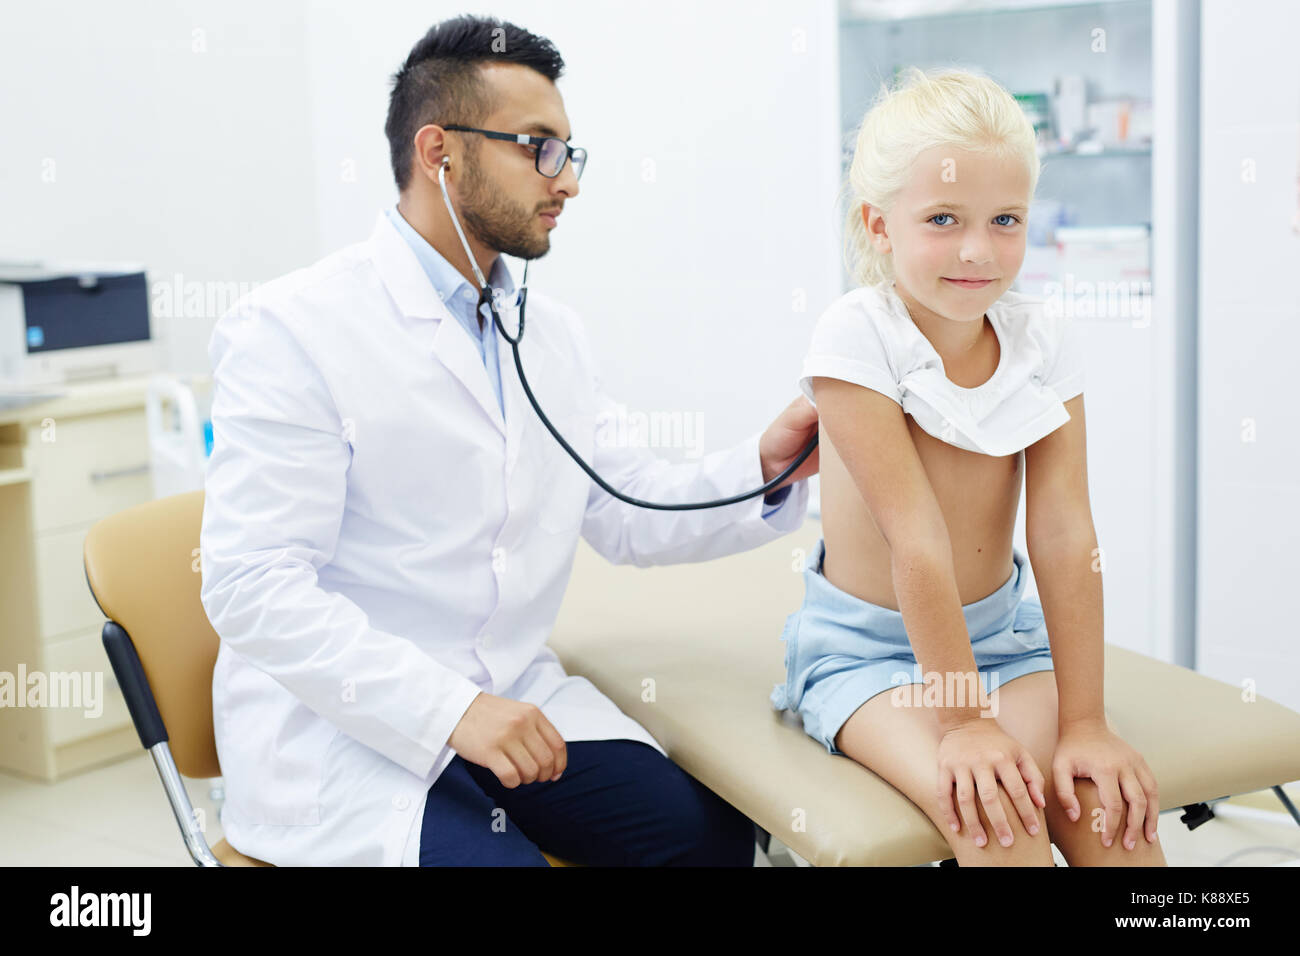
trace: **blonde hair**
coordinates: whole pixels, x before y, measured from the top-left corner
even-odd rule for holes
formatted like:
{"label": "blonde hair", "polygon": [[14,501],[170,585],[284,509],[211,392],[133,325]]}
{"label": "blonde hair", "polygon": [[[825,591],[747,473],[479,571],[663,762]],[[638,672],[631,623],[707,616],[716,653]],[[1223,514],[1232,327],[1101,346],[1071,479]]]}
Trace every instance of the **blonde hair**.
{"label": "blonde hair", "polygon": [[862,217],[862,203],[868,203],[887,216],[910,179],[916,159],[923,151],[938,146],[952,146],[972,151],[987,151],[1024,163],[1030,174],[1030,197],[1034,194],[1041,169],[1034,126],[1014,98],[990,77],[971,70],[951,68],[928,72],[914,66],[904,69],[894,90],[883,82],[859,129],[854,154],[842,192],[848,197],[844,237],[845,264],[854,281],[866,287],[890,282],[895,278],[891,254],[881,252],[869,239]]}

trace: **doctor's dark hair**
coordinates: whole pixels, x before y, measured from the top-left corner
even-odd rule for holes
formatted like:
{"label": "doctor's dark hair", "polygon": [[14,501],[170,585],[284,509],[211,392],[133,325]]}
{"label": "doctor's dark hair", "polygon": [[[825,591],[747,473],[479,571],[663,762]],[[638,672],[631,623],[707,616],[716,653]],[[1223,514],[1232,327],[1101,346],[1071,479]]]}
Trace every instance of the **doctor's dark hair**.
{"label": "doctor's dark hair", "polygon": [[[400,69],[393,74],[385,131],[389,141],[391,164],[399,191],[404,191],[409,184],[414,153],[414,134],[428,124],[477,126],[497,106],[479,72],[480,64],[491,62],[513,63],[527,66],[554,82],[565,69],[562,58],[551,42],[512,23],[493,18],[465,15],[436,23],[413,47]],[[477,147],[474,137],[466,137],[466,149],[472,156]]]}
{"label": "doctor's dark hair", "polygon": [[1029,173],[1029,196],[1034,195],[1042,168],[1033,124],[1012,95],[990,77],[974,69],[949,68],[926,71],[910,65],[897,76],[893,88],[882,83],[856,134],[856,148],[841,192],[847,206],[844,233],[844,260],[852,279],[863,287],[886,284],[895,277],[891,253],[883,252],[872,243],[861,217],[862,203],[869,203],[887,218],[913,173],[915,160],[923,152],[938,145],[994,154],[1006,162],[1023,164]]}

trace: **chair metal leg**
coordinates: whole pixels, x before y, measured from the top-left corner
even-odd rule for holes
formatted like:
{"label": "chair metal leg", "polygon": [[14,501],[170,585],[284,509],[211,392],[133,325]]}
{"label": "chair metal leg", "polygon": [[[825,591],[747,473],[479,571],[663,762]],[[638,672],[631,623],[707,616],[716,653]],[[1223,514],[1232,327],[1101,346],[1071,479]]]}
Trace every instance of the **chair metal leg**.
{"label": "chair metal leg", "polygon": [[167,731],[136,649],[129,635],[116,621],[109,619],[103,625],[101,639],[141,743],[153,759],[188,851],[197,866],[222,866],[212,854],[194,817],[193,809],[169,748]]}
{"label": "chair metal leg", "polygon": [[186,846],[197,867],[217,867],[222,865],[213,855],[195,818],[193,808],[166,741],[162,741],[149,748]]}

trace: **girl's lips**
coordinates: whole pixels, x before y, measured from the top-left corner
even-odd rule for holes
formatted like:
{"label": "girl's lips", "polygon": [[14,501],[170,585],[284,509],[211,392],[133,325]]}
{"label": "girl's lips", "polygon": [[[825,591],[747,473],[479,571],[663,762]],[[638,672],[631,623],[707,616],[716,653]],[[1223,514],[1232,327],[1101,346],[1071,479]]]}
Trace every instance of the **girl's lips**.
{"label": "girl's lips", "polygon": [[961,280],[944,277],[944,280],[962,288],[975,289],[981,288],[991,283],[993,279],[975,281],[967,280]]}

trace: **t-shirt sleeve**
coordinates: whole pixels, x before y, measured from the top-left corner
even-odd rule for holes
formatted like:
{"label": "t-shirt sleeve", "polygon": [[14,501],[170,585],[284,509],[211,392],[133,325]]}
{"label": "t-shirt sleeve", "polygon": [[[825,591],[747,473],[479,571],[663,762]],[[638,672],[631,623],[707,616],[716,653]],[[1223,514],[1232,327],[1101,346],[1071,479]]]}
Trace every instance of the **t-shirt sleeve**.
{"label": "t-shirt sleeve", "polygon": [[815,404],[811,379],[815,377],[835,378],[863,386],[888,396],[902,406],[902,397],[884,336],[870,314],[859,304],[842,300],[831,305],[818,320],[803,363],[799,385],[804,395]]}
{"label": "t-shirt sleeve", "polygon": [[1050,366],[1044,377],[1044,384],[1053,390],[1062,403],[1084,392],[1084,366],[1080,333],[1076,320],[1060,317],[1055,355],[1048,358]]}

